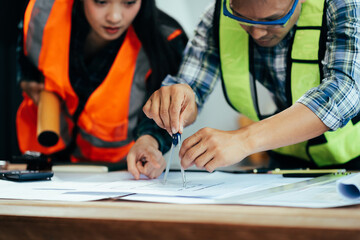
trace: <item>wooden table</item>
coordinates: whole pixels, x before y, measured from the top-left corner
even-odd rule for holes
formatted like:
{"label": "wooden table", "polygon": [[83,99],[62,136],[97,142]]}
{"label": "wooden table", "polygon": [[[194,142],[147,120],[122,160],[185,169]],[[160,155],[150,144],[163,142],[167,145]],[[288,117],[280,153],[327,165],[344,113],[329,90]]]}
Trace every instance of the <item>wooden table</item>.
{"label": "wooden table", "polygon": [[11,200],[0,200],[0,239],[10,240],[15,239],[67,239],[162,239],[166,240],[181,239],[205,239],[209,240],[216,239],[260,239],[264,240],[273,239],[279,240],[286,239],[296,240],[298,239],[309,240],[313,239],[340,240],[360,239],[360,206],[326,209],[314,209],[275,207],[208,205],[185,205],[114,201],[85,202],[81,203],[69,202],[58,202]]}

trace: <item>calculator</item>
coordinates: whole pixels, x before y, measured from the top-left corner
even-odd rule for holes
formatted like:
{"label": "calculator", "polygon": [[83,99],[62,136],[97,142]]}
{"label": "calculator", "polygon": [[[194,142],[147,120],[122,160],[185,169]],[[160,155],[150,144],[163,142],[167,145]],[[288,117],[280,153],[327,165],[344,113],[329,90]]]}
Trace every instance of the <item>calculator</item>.
{"label": "calculator", "polygon": [[46,180],[50,180],[52,176],[53,178],[54,173],[51,171],[28,170],[27,170],[13,170],[9,171],[0,171],[0,178],[4,180],[19,181],[31,181]]}

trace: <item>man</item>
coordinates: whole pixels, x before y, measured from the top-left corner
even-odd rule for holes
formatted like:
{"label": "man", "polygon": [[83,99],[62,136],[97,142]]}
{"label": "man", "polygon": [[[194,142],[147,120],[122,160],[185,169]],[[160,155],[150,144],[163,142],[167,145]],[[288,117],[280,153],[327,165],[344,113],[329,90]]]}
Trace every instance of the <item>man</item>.
{"label": "man", "polygon": [[[170,133],[182,132],[184,127],[192,123],[196,118],[197,112],[213,89],[216,81],[221,77],[227,101],[238,111],[258,122],[235,131],[224,131],[208,128],[201,129],[183,142],[180,152],[181,164],[185,169],[195,164],[199,168],[204,168],[210,172],[219,167],[235,164],[254,152],[273,150],[271,167],[345,167],[349,169],[360,169],[360,0],[354,0],[218,0],[215,5],[205,13],[192,40],[188,44],[182,65],[177,77],[168,76],[164,81],[161,89],[154,93],[143,108],[145,114]],[[259,82],[272,93],[277,110],[271,114],[264,113],[255,82]]]}

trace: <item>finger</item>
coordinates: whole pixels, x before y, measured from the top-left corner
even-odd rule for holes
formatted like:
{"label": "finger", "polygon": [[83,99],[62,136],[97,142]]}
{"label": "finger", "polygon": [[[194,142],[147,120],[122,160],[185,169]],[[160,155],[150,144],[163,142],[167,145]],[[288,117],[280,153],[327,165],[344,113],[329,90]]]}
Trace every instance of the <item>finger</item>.
{"label": "finger", "polygon": [[198,131],[196,133],[186,139],[182,142],[181,148],[179,152],[179,156],[181,160],[182,159],[187,151],[192,147],[201,141],[202,138]]}
{"label": "finger", "polygon": [[218,159],[215,158],[211,160],[204,166],[207,171],[211,173],[217,168],[222,166],[221,161]]}
{"label": "finger", "polygon": [[161,159],[158,161],[160,165],[160,168],[156,169],[152,172],[153,176],[151,177],[155,178],[159,177],[163,172],[166,166],[166,162],[163,156],[161,154]]}
{"label": "finger", "polygon": [[159,177],[162,173],[162,171],[157,170],[159,169],[155,169],[150,173],[149,178],[154,179]]}
{"label": "finger", "polygon": [[136,164],[137,169],[141,175],[142,174],[144,173],[144,166],[146,163],[145,161],[145,163],[142,161],[137,161]]}
{"label": "finger", "polygon": [[146,164],[145,162],[145,164],[141,172],[141,173],[149,178],[151,178],[151,174],[153,170],[154,172],[154,169],[152,165],[147,162]]}
{"label": "finger", "polygon": [[151,179],[155,179],[161,174],[158,174],[158,170],[154,169],[152,169],[151,173],[150,171],[148,177]]}
{"label": "finger", "polygon": [[145,164],[138,168],[142,174],[146,175],[147,177],[151,178],[152,171],[153,172],[157,170],[162,168],[159,162],[165,161],[163,159],[162,154],[159,150],[155,149],[154,151],[147,152],[146,154],[146,158],[144,157],[143,159],[145,163]]}
{"label": "finger", "polygon": [[159,108],[160,110],[160,100],[159,95],[157,90],[156,92],[154,92],[150,99],[148,101],[143,108],[144,113],[146,114],[148,118],[153,119],[158,126],[164,129],[165,129],[165,127],[160,117]]}
{"label": "finger", "polygon": [[27,83],[26,81],[21,81],[20,84],[20,88],[24,91],[26,91],[26,87]]}
{"label": "finger", "polygon": [[27,87],[29,90],[35,92],[43,90],[44,86],[44,84],[42,83],[37,82],[33,81],[29,82],[28,81]]}
{"label": "finger", "polygon": [[[186,169],[193,165],[194,164],[196,164],[196,160],[204,154],[205,154],[207,149],[206,148],[202,143],[201,141],[195,144],[186,151],[183,157],[181,162],[184,169]],[[204,166],[198,166],[197,167],[201,168]]]}
{"label": "finger", "polygon": [[200,145],[197,145],[201,142],[201,138],[199,138],[195,135],[194,135],[184,141],[180,150],[179,155],[179,156],[181,160],[181,165],[185,170],[193,165],[196,158],[206,151],[206,148]]}
{"label": "finger", "polygon": [[39,91],[45,90],[44,89],[44,83],[38,83],[37,86]]}
{"label": "finger", "polygon": [[171,136],[172,134],[172,132],[170,120],[170,114],[169,110],[170,108],[170,104],[171,94],[168,93],[168,91],[163,90],[161,91],[160,92],[160,103],[161,103],[159,107],[160,107],[160,117],[165,128],[168,132]]}
{"label": "finger", "polygon": [[161,167],[158,161],[158,160],[161,156],[162,155],[160,151],[156,150],[157,151],[159,152],[154,152],[150,154],[147,155],[146,159],[147,163],[152,165],[153,167],[157,169]]}
{"label": "finger", "polygon": [[40,94],[43,90],[44,88],[44,84],[42,83],[34,83],[33,85],[32,92],[31,96],[35,104],[38,105],[40,98]]}
{"label": "finger", "polygon": [[33,101],[36,105],[38,105],[40,98],[40,94],[39,93],[37,94],[33,94],[30,96]]}
{"label": "finger", "polygon": [[27,81],[22,81],[20,84],[21,89],[31,98],[33,99],[33,90],[30,86],[30,83]]}
{"label": "finger", "polygon": [[170,114],[170,121],[172,133],[174,134],[178,132],[182,133],[182,131],[180,131],[180,114],[183,103],[184,97],[183,98],[183,93],[176,91],[171,95],[171,101],[169,110]]}
{"label": "finger", "polygon": [[149,178],[152,179],[156,178],[160,176],[164,170],[166,166],[166,162],[160,151],[159,150],[160,155],[160,159],[158,160],[159,168],[155,168],[150,162],[146,162],[145,166],[144,167],[141,172],[143,174]]}
{"label": "finger", "polygon": [[179,119],[179,133],[182,134],[183,132],[184,124],[185,126],[184,119],[184,115],[182,114],[180,114]]}
{"label": "finger", "polygon": [[209,151],[205,151],[194,160],[194,164],[195,164],[197,168],[202,169],[204,169],[204,166],[209,162],[212,160],[213,160],[213,154]]}
{"label": "finger", "polygon": [[136,160],[135,155],[134,155],[130,153],[129,153],[127,157],[127,161],[128,171],[133,175],[136,180],[138,180],[140,176],[140,172],[138,170],[136,166]]}
{"label": "finger", "polygon": [[195,94],[193,90],[188,85],[184,87],[186,90],[184,92],[183,101],[180,112],[180,126],[181,132],[183,131],[183,127],[188,125],[195,121],[197,114],[197,108],[195,98]]}
{"label": "finger", "polygon": [[143,107],[143,109],[142,109],[144,113],[148,118],[152,119],[152,117],[150,113],[152,102],[152,100],[153,94],[147,101]]}

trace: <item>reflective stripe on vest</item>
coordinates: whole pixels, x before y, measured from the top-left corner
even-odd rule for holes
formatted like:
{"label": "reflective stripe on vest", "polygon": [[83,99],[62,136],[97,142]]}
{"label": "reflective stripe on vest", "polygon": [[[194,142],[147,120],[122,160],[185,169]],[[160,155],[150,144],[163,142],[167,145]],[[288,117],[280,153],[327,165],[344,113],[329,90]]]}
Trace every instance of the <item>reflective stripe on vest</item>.
{"label": "reflective stripe on vest", "polygon": [[[259,121],[259,116],[257,110],[256,102],[252,93],[254,82],[249,70],[249,36],[236,21],[226,17],[222,14],[223,4],[220,4],[219,43],[221,63],[222,79],[226,94],[231,105],[238,111],[255,121]],[[307,0],[302,6],[301,14],[298,21],[291,53],[291,97],[292,103],[296,102],[306,91],[320,84],[320,74],[318,61],[319,47],[319,42],[321,31],[324,8],[324,0]],[[334,132],[329,131],[324,133],[325,141],[320,144],[312,140],[273,150],[282,154],[298,157],[309,161],[313,161],[319,166],[325,166],[345,163],[359,156],[360,156],[360,148],[354,144],[353,139],[360,139],[360,124],[355,125],[351,120],[345,127]]]}
{"label": "reflective stripe on vest", "polygon": [[[136,35],[134,29],[130,26],[121,47],[107,76],[97,89],[92,93],[78,119],[79,133],[76,139],[76,148],[72,157],[73,161],[86,160],[115,162],[124,158],[133,144],[133,132],[138,121],[138,114],[145,99],[145,79],[150,70],[150,65],[141,44]],[[24,29],[28,29],[24,46],[28,57],[35,64],[45,77],[45,89],[56,93],[64,101],[63,108],[64,115],[69,115],[68,121],[77,109],[79,100],[71,85],[68,75],[71,23],[73,0],[66,1],[60,0],[38,0],[30,2],[25,15],[30,17],[24,21]],[[18,110],[18,129],[28,130],[34,126],[29,124],[28,115],[19,113],[26,112],[26,105]],[[27,139],[18,134],[19,144],[22,151],[31,150],[39,151],[30,142],[37,138]],[[64,138],[59,144],[49,149],[40,148],[40,152],[48,154],[63,149],[68,142],[63,143]],[[61,125],[68,131],[62,137],[70,136],[72,125],[70,120],[70,124]],[[32,111],[38,111],[34,105]],[[30,146],[33,149],[25,149]]]}

